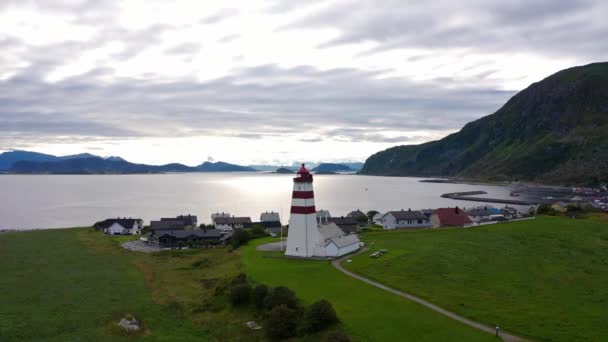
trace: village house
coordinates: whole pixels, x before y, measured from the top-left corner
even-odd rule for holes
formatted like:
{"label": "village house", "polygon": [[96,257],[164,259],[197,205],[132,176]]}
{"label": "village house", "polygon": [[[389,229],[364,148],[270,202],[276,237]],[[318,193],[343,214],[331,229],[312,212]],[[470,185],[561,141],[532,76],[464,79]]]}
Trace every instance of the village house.
{"label": "village house", "polygon": [[354,218],[350,217],[345,217],[341,216],[343,217],[330,217],[325,224],[329,223],[333,223],[335,224],[342,230],[346,233],[352,233],[356,232],[358,225],[358,223]]}
{"label": "village house", "polygon": [[443,208],[435,209],[432,214],[430,218],[430,222],[433,227],[467,227],[472,225],[473,223],[469,218],[465,211],[457,207],[453,208]]}
{"label": "village house", "polygon": [[98,230],[102,230],[105,234],[112,235],[140,235],[143,227],[143,220],[139,219],[127,218],[111,218],[95,223],[94,228]]}
{"label": "village house", "polygon": [[395,229],[412,228],[420,228],[431,227],[430,221],[421,211],[408,209],[407,211],[403,210],[397,211],[390,211],[385,214],[382,218],[382,224],[385,229],[391,230]]}
{"label": "village house", "polygon": [[503,216],[508,220],[521,217],[521,213],[516,208],[508,206],[506,206],[500,209]]}
{"label": "village house", "polygon": [[270,211],[272,212],[265,212],[260,215],[260,221],[263,222],[280,222],[280,218],[279,213],[274,212]]}
{"label": "village house", "polygon": [[215,219],[218,218],[225,218],[233,216],[229,213],[228,213],[220,212],[222,213],[216,212],[218,213],[212,213],[211,216],[211,220],[213,225],[215,225]]}
{"label": "village house", "polygon": [[155,231],[155,233],[148,238],[148,243],[163,248],[172,248],[189,246],[193,247],[200,246],[217,245],[222,243],[224,236],[221,231],[213,229],[207,230],[200,230],[161,230]]}
{"label": "village house", "polygon": [[187,228],[196,228],[197,226],[197,216],[194,216],[189,214],[187,215],[180,215],[174,218],[162,218],[159,220],[163,222],[174,221],[179,221],[183,222],[184,227]]}
{"label": "village house", "polygon": [[185,230],[186,228],[184,221],[178,220],[167,220],[163,221],[151,221],[148,231],[165,230]]}
{"label": "village house", "polygon": [[214,223],[216,229],[223,231],[233,231],[237,229],[241,229],[245,227],[245,225],[250,225],[252,222],[250,217],[216,217]]}

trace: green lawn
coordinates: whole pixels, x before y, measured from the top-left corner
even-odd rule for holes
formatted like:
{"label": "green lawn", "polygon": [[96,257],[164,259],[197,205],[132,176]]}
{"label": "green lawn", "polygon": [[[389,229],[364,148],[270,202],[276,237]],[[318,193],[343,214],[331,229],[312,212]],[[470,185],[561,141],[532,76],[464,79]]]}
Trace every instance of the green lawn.
{"label": "green lawn", "polygon": [[302,300],[308,304],[320,299],[327,299],[333,304],[347,331],[358,341],[485,341],[495,340],[493,336],[473,329],[444,317],[398,296],[383,291],[342,274],[324,261],[312,261],[275,258],[281,256],[276,252],[258,252],[254,246],[273,240],[263,239],[250,242],[250,245],[244,246],[241,251],[246,272],[255,281],[273,286],[283,285],[293,289]]}
{"label": "green lawn", "polygon": [[[180,319],[168,309],[151,301],[144,279],[129,257],[121,253],[102,253],[85,246],[78,236],[84,230],[66,229],[0,234],[0,322],[0,341],[131,341],[130,337],[121,335],[114,325],[123,313],[131,313],[141,320],[149,330],[144,340],[157,341],[188,341],[205,338],[206,334],[186,320]],[[99,239],[109,240],[100,234],[96,234]]]}
{"label": "green lawn", "polygon": [[352,264],[344,264],[348,269],[390,286],[419,296],[450,310],[489,325],[497,324],[509,331],[539,340],[572,341],[607,341],[608,327],[605,323],[608,315],[608,221],[597,218],[574,220],[563,217],[540,217],[535,220],[463,229],[384,232],[364,234],[364,241],[376,249],[388,249],[389,253],[375,260],[367,254],[354,257]]}

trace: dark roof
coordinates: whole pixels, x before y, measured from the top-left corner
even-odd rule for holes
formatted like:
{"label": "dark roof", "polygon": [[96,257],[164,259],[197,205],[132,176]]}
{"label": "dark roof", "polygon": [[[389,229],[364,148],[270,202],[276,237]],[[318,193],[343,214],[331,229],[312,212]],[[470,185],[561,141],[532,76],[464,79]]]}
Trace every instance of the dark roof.
{"label": "dark roof", "polygon": [[244,223],[244,227],[247,228],[251,228],[255,226],[261,226],[265,228],[279,228],[282,226],[280,221],[263,221],[259,222],[256,222]]}
{"label": "dark roof", "polygon": [[219,230],[211,229],[207,230],[198,229],[194,230],[161,230],[157,232],[157,236],[161,237],[167,235],[177,238],[181,239],[186,238],[192,236],[199,238],[221,238],[222,234]]}
{"label": "dark roof", "polygon": [[463,210],[458,208],[440,208],[433,211],[433,214],[436,214],[439,218],[441,226],[463,226],[472,222]]}
{"label": "dark roof", "polygon": [[172,220],[168,221],[151,221],[149,229],[152,230],[183,230],[185,227],[184,221],[178,220]]}
{"label": "dark roof", "polygon": [[174,218],[161,218],[160,221],[183,221],[184,225],[191,226],[195,226],[197,223],[197,216],[191,215],[180,215]]}
{"label": "dark roof", "polygon": [[135,224],[137,222],[142,222],[142,220],[140,219],[126,218],[111,218],[95,223],[94,227],[98,229],[104,229],[108,228],[114,224],[115,223],[119,223],[122,227],[127,228],[132,228]]}
{"label": "dark roof", "polygon": [[339,226],[342,225],[356,225],[359,223],[352,217],[332,217],[327,220],[330,222],[332,222]]}
{"label": "dark roof", "polygon": [[390,211],[386,214],[390,214],[396,218],[394,219],[401,220],[412,220],[423,219],[427,219],[427,218],[423,213],[422,211],[415,210],[413,211],[408,209],[406,212],[406,210],[396,211]]}
{"label": "dark roof", "polygon": [[239,224],[250,223],[252,222],[250,218],[251,217],[219,217],[215,218],[215,224]]}

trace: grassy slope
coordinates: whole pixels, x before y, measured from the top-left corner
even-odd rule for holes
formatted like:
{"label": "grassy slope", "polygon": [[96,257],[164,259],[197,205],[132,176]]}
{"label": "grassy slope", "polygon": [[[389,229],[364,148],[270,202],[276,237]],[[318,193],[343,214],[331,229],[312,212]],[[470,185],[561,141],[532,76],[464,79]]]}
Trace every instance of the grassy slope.
{"label": "grassy slope", "polygon": [[[225,295],[215,296],[215,288],[223,286],[240,271],[241,264],[238,255],[227,253],[226,249],[193,250],[152,256],[124,250],[118,246],[125,238],[111,238],[90,230],[70,229],[0,234],[0,341],[24,340],[35,341],[132,341],[131,337],[122,336],[114,325],[123,313],[132,313],[145,324],[148,331],[142,339],[146,341],[238,340],[254,341],[262,339],[262,332],[252,332],[242,324],[252,318],[250,312],[230,309]],[[195,261],[204,261],[197,267],[191,266]]]}
{"label": "grassy slope", "polygon": [[59,341],[81,340],[96,341],[110,341],[131,340],[126,336],[117,336],[113,326],[122,313],[131,313],[142,320],[151,333],[144,339],[154,341],[185,341],[203,337],[202,331],[179,319],[159,306],[152,303],[146,289],[144,279],[133,265],[119,254],[101,254],[84,247],[78,237],[78,230],[52,230],[4,234],[0,235],[0,273],[0,341],[20,340]]}
{"label": "grassy slope", "polygon": [[387,248],[389,253],[376,260],[365,255],[357,256],[346,268],[393,287],[418,295],[455,312],[488,324],[498,324],[508,330],[539,339],[568,341],[575,340],[605,340],[608,335],[608,327],[605,323],[608,311],[608,221],[596,219],[574,220],[561,217],[542,217],[537,220],[465,229],[408,232],[404,231],[365,234],[364,240],[369,243],[375,242],[375,248]]}
{"label": "grassy slope", "polygon": [[266,239],[256,241],[243,248],[242,252],[244,265],[248,275],[256,281],[275,286],[284,285],[293,289],[307,304],[323,298],[331,301],[349,333],[359,341],[404,341],[408,340],[423,341],[468,341],[493,340],[492,336],[472,329],[442,316],[411,302],[353,279],[339,272],[326,262],[271,258],[264,258],[263,255],[280,256],[276,253],[260,252],[255,250],[256,245],[271,240]]}

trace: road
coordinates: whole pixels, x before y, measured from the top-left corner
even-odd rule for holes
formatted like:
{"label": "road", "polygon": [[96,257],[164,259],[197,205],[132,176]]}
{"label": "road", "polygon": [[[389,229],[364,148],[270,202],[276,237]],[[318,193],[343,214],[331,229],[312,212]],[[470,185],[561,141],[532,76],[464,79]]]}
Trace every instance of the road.
{"label": "road", "polygon": [[[356,253],[332,261],[333,266],[344,274],[386,291],[405,298],[419,304],[445,316],[474,328],[491,334],[495,334],[495,328],[473,321],[442,308],[432,303],[420,298],[402,291],[397,290],[354,273],[342,268],[341,261],[352,257],[352,256],[366,252],[368,248],[364,248]],[[518,341],[526,341],[525,339],[508,333],[501,330],[499,335],[503,341],[513,342]]]}

